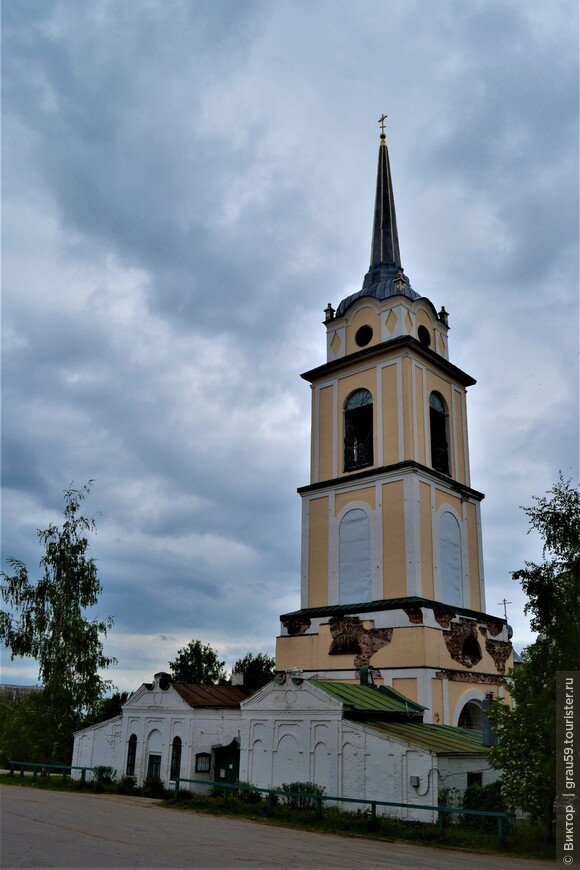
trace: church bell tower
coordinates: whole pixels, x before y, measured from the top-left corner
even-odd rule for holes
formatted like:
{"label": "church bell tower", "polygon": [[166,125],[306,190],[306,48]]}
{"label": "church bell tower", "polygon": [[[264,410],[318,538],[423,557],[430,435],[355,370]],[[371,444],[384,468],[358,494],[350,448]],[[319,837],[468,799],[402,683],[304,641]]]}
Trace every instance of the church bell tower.
{"label": "church bell tower", "polygon": [[310,383],[312,398],[311,473],[309,484],[298,489],[302,500],[301,610],[282,615],[276,653],[276,669],[300,668],[304,675],[355,683],[366,665],[376,682],[386,683],[426,708],[425,721],[478,728],[485,694],[502,694],[501,678],[511,663],[510,630],[504,618],[486,614],[480,512],[481,493],[471,487],[466,406],[467,389],[477,382],[449,360],[448,313],[414,290],[401,265],[393,189],[383,115],[381,125],[370,264],[360,291],[325,309],[326,362],[301,376]]}

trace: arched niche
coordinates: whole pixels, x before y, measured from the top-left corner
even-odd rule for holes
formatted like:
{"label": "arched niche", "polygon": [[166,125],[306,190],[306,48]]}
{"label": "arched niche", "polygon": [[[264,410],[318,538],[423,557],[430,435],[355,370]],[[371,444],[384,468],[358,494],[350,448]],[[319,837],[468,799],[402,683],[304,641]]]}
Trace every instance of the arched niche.
{"label": "arched niche", "polygon": [[369,519],[365,511],[359,508],[355,508],[346,512],[342,518],[339,528],[339,604],[370,601],[372,597],[371,592],[371,577],[370,526]]}

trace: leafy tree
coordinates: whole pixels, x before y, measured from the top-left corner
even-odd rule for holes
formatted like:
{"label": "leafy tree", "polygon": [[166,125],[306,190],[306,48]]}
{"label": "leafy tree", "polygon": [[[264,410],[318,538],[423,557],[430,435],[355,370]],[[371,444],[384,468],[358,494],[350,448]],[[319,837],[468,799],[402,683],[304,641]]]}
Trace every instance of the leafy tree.
{"label": "leafy tree", "polygon": [[561,473],[559,481],[546,496],[535,498],[536,505],[524,509],[530,520],[530,531],[534,528],[542,537],[544,562],[540,565],[530,562],[525,562],[525,568],[512,573],[513,578],[520,581],[529,600],[524,610],[531,615],[531,628],[539,633],[538,639],[554,670],[576,670],[580,668],[580,491],[562,478]]}
{"label": "leafy tree", "polygon": [[219,660],[217,652],[209,645],[204,645],[196,639],[189,642],[187,646],[179,650],[174,661],[168,662],[172,679],[178,682],[201,684],[224,684],[226,680],[225,662]]}
{"label": "leafy tree", "polygon": [[265,654],[261,653],[256,656],[249,652],[242,658],[237,660],[233,667],[233,672],[242,673],[244,678],[244,687],[250,690],[255,691],[261,688],[274,678],[275,659]]}
{"label": "leafy tree", "polygon": [[[130,697],[130,693],[126,691],[118,692],[118,691],[109,696],[102,698],[98,706],[95,722],[100,722],[121,715],[123,706]],[[88,721],[84,723],[84,727],[94,723]]]}
{"label": "leafy tree", "polygon": [[79,724],[70,704],[63,703],[58,706],[48,702],[44,692],[35,692],[0,706],[0,765],[6,767],[8,760],[42,762],[49,764],[70,764],[73,745],[73,733]]}
{"label": "leafy tree", "polygon": [[15,572],[11,577],[2,571],[1,595],[12,611],[0,611],[0,638],[11,652],[11,657],[22,656],[37,659],[39,667],[39,679],[44,688],[43,695],[45,705],[65,722],[65,710],[79,719],[95,715],[102,695],[110,683],[99,676],[97,671],[117,662],[103,654],[102,638],[112,625],[112,619],[88,619],[84,612],[86,608],[96,605],[102,588],[98,578],[95,561],[87,555],[89,544],[85,533],[95,531],[95,521],[80,514],[81,504],[89,493],[92,480],[79,490],[70,488],[65,491],[64,523],[61,528],[53,524],[37,533],[46,553],[39,563],[43,574],[37,582],[30,580],[26,564],[12,557],[7,561]]}
{"label": "leafy tree", "polygon": [[524,509],[530,520],[530,526],[542,535],[544,562],[540,565],[527,561],[524,568],[512,573],[513,578],[520,581],[529,599],[524,611],[531,614],[531,628],[540,633],[537,639],[522,655],[523,665],[509,673],[506,684],[514,703],[513,710],[496,699],[490,713],[490,719],[495,722],[498,743],[490,752],[491,765],[503,771],[501,786],[503,795],[510,804],[527,812],[535,822],[543,822],[551,833],[555,793],[556,671],[580,669],[580,492],[560,475],[559,481],[545,497],[535,498],[536,505]]}

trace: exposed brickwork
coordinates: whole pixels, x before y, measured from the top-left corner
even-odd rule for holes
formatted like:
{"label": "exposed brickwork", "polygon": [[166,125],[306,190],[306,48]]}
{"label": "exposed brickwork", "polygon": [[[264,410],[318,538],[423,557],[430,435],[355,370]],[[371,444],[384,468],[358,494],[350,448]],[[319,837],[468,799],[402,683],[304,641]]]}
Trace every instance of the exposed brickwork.
{"label": "exposed brickwork", "polygon": [[496,675],[467,672],[460,672],[449,670],[441,670],[435,673],[435,678],[442,680],[447,679],[451,681],[455,681],[469,683],[482,684],[497,685],[498,681],[498,676]]}
{"label": "exposed brickwork", "polygon": [[469,622],[461,620],[459,622],[450,624],[451,631],[444,633],[444,639],[451,658],[466,667],[470,668],[477,664],[482,658],[481,650],[477,638],[477,629],[473,622]]}
{"label": "exposed brickwork", "polygon": [[485,644],[487,650],[493,659],[499,673],[505,673],[505,664],[512,651],[512,646],[511,642],[488,639]]}
{"label": "exposed brickwork", "polygon": [[495,622],[489,621],[486,623],[488,633],[493,637],[497,637],[502,632],[503,628],[503,624]]}
{"label": "exposed brickwork", "polygon": [[297,618],[292,618],[282,622],[284,626],[290,635],[300,635],[305,633],[311,625],[311,620],[304,618],[303,619]]}
{"label": "exposed brickwork", "polygon": [[412,624],[423,624],[423,616],[422,609],[417,607],[415,608],[410,607],[408,608],[404,608],[405,613]]}
{"label": "exposed brickwork", "polygon": [[445,629],[449,628],[452,621],[455,617],[454,613],[445,611],[441,611],[434,609],[434,615],[435,619],[440,626]]}
{"label": "exposed brickwork", "polygon": [[391,641],[393,632],[392,628],[383,629],[365,628],[358,617],[348,617],[344,619],[331,620],[330,629],[333,640],[339,635],[350,635],[358,644],[360,651],[354,658],[354,666],[358,667],[368,664],[372,655]]}

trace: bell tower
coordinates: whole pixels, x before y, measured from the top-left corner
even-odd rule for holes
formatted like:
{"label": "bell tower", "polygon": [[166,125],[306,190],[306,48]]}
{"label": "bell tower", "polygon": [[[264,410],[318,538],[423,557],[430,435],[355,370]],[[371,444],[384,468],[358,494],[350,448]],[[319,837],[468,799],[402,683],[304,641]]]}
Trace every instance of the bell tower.
{"label": "bell tower", "polygon": [[301,668],[305,675],[355,682],[362,666],[368,666],[376,681],[386,683],[426,708],[425,721],[479,727],[485,693],[501,694],[500,679],[512,662],[507,620],[486,614],[480,515],[481,493],[471,487],[465,395],[476,380],[449,361],[448,312],[413,290],[401,263],[391,171],[382,115],[370,263],[360,291],[325,309],[326,362],[301,376],[310,383],[312,397],[311,474],[309,484],[299,489],[302,505],[301,610],[282,615],[276,654],[277,669]]}

